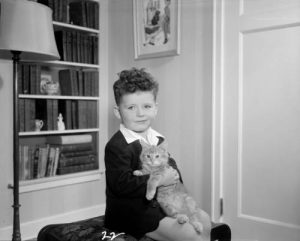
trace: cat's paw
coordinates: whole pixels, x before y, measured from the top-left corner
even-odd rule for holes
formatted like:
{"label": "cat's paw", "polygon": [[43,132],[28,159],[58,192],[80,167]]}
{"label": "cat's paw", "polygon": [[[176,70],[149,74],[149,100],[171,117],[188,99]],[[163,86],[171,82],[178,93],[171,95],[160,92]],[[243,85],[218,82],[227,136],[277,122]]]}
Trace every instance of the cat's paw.
{"label": "cat's paw", "polygon": [[144,174],[139,170],[135,170],[133,173],[133,175],[137,176],[141,176]]}
{"label": "cat's paw", "polygon": [[176,217],[179,224],[183,224],[190,221],[189,220],[189,219],[187,215],[183,214],[178,214],[177,217]]}
{"label": "cat's paw", "polygon": [[152,192],[147,192],[146,195],[147,200],[152,200],[153,199],[155,195],[155,191],[150,191]]}
{"label": "cat's paw", "polygon": [[191,223],[194,228],[196,231],[197,232],[201,234],[202,233],[204,228],[202,224],[203,223],[198,222],[194,222],[192,223]]}

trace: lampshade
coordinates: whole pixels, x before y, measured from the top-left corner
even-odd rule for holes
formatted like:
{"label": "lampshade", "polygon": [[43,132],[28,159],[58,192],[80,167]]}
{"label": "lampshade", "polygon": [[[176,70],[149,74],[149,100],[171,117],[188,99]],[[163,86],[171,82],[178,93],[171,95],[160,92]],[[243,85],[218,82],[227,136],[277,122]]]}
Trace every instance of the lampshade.
{"label": "lampshade", "polygon": [[10,51],[21,51],[20,59],[25,60],[36,61],[51,60],[55,60],[59,59],[59,55],[56,44],[53,30],[52,17],[52,10],[46,6],[35,2],[24,0],[0,0],[0,59],[11,59],[12,56]]}

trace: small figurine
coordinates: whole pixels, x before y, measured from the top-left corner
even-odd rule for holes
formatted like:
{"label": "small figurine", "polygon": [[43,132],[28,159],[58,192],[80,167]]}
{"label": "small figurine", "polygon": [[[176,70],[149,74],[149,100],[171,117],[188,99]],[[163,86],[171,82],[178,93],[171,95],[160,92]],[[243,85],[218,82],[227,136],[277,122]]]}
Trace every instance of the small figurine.
{"label": "small figurine", "polygon": [[41,131],[42,128],[44,124],[42,120],[36,119],[35,120],[35,131]]}
{"label": "small figurine", "polygon": [[57,118],[57,126],[59,131],[61,131],[65,130],[65,125],[63,121],[63,117],[61,113],[59,113],[59,116]]}

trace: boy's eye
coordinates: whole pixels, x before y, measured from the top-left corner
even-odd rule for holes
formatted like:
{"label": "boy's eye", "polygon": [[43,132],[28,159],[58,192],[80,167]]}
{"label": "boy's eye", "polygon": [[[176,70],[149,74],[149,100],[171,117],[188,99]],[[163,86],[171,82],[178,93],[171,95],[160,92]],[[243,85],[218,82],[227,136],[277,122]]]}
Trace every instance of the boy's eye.
{"label": "boy's eye", "polygon": [[145,108],[148,109],[152,108],[152,105],[145,105]]}
{"label": "boy's eye", "polygon": [[130,110],[134,110],[134,106],[129,106],[128,109]]}

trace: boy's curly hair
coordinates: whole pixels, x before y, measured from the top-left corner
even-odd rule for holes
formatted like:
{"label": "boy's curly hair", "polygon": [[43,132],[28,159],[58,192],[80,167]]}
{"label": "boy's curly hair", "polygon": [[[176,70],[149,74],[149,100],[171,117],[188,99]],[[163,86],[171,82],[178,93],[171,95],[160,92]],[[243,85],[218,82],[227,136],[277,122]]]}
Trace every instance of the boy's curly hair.
{"label": "boy's curly hair", "polygon": [[150,74],[146,72],[144,68],[139,69],[135,68],[132,68],[128,70],[124,70],[119,73],[118,72],[119,78],[114,84],[113,87],[115,100],[117,105],[121,104],[120,103],[120,100],[123,95],[130,93],[134,93],[137,91],[152,91],[154,96],[155,101],[156,100],[158,89],[158,84]]}

